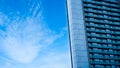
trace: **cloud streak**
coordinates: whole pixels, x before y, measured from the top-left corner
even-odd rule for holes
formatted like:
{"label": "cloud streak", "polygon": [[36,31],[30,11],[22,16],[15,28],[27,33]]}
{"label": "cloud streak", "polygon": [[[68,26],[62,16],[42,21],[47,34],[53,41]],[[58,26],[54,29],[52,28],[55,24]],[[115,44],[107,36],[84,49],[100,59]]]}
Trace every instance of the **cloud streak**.
{"label": "cloud streak", "polygon": [[48,52],[50,53],[45,56],[47,57],[43,57],[41,61],[42,61],[43,65],[42,64],[40,68],[71,68],[70,65],[70,57],[69,52],[63,52],[65,53],[61,52],[50,52],[52,53]]}
{"label": "cloud streak", "polygon": [[[28,9],[32,9],[30,11],[30,16],[28,15],[21,15],[19,11],[14,14],[9,16],[5,14],[2,12],[0,12],[0,48],[1,48],[0,50],[3,50],[4,53],[7,58],[6,62],[5,63],[5,67],[4,65],[0,65],[0,68],[14,68],[18,67],[23,68],[70,68],[69,63],[66,62],[69,62],[69,58],[67,54],[69,54],[70,53],[66,53],[60,52],[62,53],[56,52],[49,52],[45,55],[42,55],[41,53],[45,48],[49,48],[49,46],[53,44],[57,39],[62,37],[65,34],[61,33],[60,34],[50,29],[45,23],[43,19],[42,13],[42,10],[40,10],[40,4],[36,4],[38,5],[36,8],[34,2],[33,5]],[[40,61],[34,62],[36,59],[36,58]],[[1,53],[0,58],[2,55]],[[35,65],[38,64],[40,65]],[[41,57],[42,56],[44,57]],[[35,64],[32,64],[33,63]]]}
{"label": "cloud streak", "polygon": [[[19,12],[16,12],[16,15],[12,16],[12,19],[11,17],[4,14],[5,13],[0,12],[0,33],[1,31],[0,38],[1,46],[3,47],[8,56],[14,60],[15,60],[22,63],[29,63],[33,61],[34,59],[42,49],[43,48],[44,48],[53,43],[59,36],[60,35],[56,35],[55,32],[51,30],[47,27],[42,19],[41,13],[39,8],[41,7],[38,6],[33,8],[37,9],[33,11],[33,15],[31,16],[21,16]],[[33,2],[34,6],[36,5]],[[34,15],[38,14],[37,15],[37,16]],[[30,8],[31,10],[31,7]],[[37,12],[38,11],[40,12]]]}

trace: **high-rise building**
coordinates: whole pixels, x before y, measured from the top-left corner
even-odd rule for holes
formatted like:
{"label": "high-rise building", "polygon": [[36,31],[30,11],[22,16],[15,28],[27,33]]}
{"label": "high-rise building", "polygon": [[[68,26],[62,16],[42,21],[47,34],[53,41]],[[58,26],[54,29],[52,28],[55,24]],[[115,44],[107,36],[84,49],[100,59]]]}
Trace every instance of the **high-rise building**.
{"label": "high-rise building", "polygon": [[71,46],[71,53],[72,67],[75,68],[120,68],[120,0],[67,0],[68,15],[69,23],[70,42]]}

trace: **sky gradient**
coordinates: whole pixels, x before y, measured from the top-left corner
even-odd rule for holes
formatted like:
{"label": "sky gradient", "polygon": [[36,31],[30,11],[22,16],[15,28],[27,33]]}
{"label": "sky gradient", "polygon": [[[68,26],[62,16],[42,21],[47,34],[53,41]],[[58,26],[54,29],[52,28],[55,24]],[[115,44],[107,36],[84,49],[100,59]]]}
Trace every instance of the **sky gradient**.
{"label": "sky gradient", "polygon": [[0,0],[0,68],[70,68],[70,55],[69,51],[68,34],[66,7],[66,1],[64,0],[21,0]]}

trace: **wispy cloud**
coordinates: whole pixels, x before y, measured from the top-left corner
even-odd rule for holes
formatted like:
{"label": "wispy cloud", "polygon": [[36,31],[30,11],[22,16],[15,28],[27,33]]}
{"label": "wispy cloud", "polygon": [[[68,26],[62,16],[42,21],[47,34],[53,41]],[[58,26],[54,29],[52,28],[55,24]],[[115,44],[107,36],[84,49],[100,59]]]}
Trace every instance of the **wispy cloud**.
{"label": "wispy cloud", "polygon": [[40,68],[71,68],[70,65],[70,57],[69,52],[63,52],[65,53],[61,52],[52,52],[48,54],[47,53],[46,57],[43,57],[41,61],[42,61],[43,64],[42,64]]}
{"label": "wispy cloud", "polygon": [[[9,67],[13,68],[17,67],[16,65],[20,66],[19,65],[23,66],[25,68],[70,68],[70,62],[68,55],[69,57],[69,53],[64,52],[54,52],[49,51],[45,54],[42,55],[41,52],[44,48],[49,48],[49,44],[50,45],[56,40],[64,35],[64,28],[63,31],[62,30],[60,34],[58,34],[54,31],[50,30],[40,19],[35,18],[31,18],[27,17],[27,18],[21,21],[22,20],[17,20],[13,21],[6,26],[5,29],[6,29],[5,31],[1,29],[0,28],[1,34],[0,33],[1,38],[0,39],[1,45],[3,48],[8,57],[12,59],[13,61],[12,63],[11,60],[8,59],[5,63],[6,68]],[[29,64],[33,62],[36,58],[40,61],[35,62],[35,64]],[[20,64],[18,64],[14,65],[15,62],[20,63]],[[27,64],[25,65],[20,65],[23,64]],[[36,65],[37,64],[39,65]]]}
{"label": "wispy cloud", "polygon": [[55,41],[59,36],[60,35],[57,35],[44,25],[44,23],[42,23],[40,19],[36,18],[32,18],[32,19],[28,17],[29,18],[27,18],[22,21],[21,20],[19,21],[14,21],[10,23],[6,28],[5,26],[6,31],[2,31],[1,29],[2,34],[3,34],[5,35],[1,35],[4,37],[0,39],[2,42],[2,46],[4,46],[4,48],[7,54],[13,59],[20,62],[24,63],[28,63],[30,62],[38,55],[39,51],[41,51],[43,47],[45,47],[49,45]]}
{"label": "wispy cloud", "polygon": [[[50,29],[45,23],[43,19],[43,17],[41,13],[40,6],[41,5],[37,4],[38,6],[33,8],[33,7],[30,8],[32,12],[32,16],[24,16],[20,15],[20,12],[18,11],[15,16],[10,16],[3,14],[5,13],[0,12],[0,48],[1,48],[0,50],[4,50],[3,51],[6,57],[1,57],[2,61],[6,61],[4,65],[1,65],[0,63],[0,68],[20,68],[18,67],[23,68],[70,68],[69,63],[69,56],[68,58],[69,53],[68,52],[62,53],[64,52],[48,52],[44,55],[40,52],[46,48],[50,48],[48,47],[53,44],[57,39],[62,37],[64,34],[64,29],[63,31],[59,31],[62,33],[57,33],[57,32]],[[36,6],[34,4],[34,2],[32,6]],[[40,61],[36,61],[36,59],[38,60]],[[1,53],[0,58],[2,55]],[[14,18],[11,18],[12,17]]]}

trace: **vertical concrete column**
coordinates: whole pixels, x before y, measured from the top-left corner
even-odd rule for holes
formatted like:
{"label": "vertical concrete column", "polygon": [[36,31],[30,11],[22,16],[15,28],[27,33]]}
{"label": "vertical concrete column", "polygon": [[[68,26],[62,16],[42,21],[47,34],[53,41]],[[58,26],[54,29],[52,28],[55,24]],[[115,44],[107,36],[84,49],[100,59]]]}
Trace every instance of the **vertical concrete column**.
{"label": "vertical concrete column", "polygon": [[70,40],[71,48],[71,50],[72,54],[71,52],[72,58],[73,68],[89,68],[88,57],[88,53],[86,39],[86,34],[85,25],[83,11],[82,0],[67,0],[68,15],[69,23]]}

